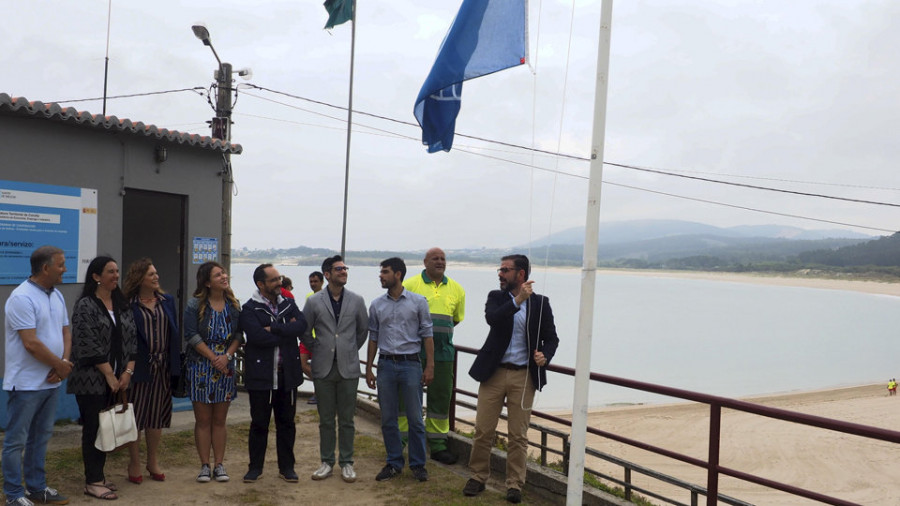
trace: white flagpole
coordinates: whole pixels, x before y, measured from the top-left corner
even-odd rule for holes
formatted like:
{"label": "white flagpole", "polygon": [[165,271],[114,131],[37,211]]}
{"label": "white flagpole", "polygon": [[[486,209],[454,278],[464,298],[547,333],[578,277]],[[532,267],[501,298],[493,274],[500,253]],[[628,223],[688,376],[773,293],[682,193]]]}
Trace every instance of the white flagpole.
{"label": "white flagpole", "polygon": [[602,0],[600,30],[598,47],[591,159],[586,218],[581,293],[578,327],[578,338],[575,373],[575,386],[573,400],[573,414],[566,505],[571,506],[582,505],[589,386],[590,378],[591,348],[598,249],[598,237],[602,174],[604,150],[610,52],[612,9],[613,0]]}
{"label": "white flagpole", "polygon": [[354,75],[355,37],[356,13],[356,0],[353,0],[351,21],[352,25],[351,30],[351,50],[348,111],[346,151],[345,156],[345,173],[344,190],[343,213],[341,247],[341,256],[345,258],[346,250],[346,239],[348,198],[350,159],[351,136],[352,126],[353,81]]}

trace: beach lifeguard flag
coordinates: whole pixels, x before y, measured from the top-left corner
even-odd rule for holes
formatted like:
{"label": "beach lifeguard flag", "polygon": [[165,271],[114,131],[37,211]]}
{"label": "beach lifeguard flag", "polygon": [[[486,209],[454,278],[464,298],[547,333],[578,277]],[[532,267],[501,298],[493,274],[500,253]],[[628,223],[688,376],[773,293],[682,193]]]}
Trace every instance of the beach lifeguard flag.
{"label": "beach lifeguard flag", "polygon": [[353,0],[326,0],[323,4],[329,15],[328,19],[325,26],[325,29],[331,29],[335,26],[353,19]]}
{"label": "beach lifeguard flag", "polygon": [[461,105],[462,82],[525,63],[527,54],[527,0],[464,0],[439,50],[438,55],[417,97],[413,112],[422,130],[422,143],[428,146],[428,152],[450,151],[453,141],[456,121]]}

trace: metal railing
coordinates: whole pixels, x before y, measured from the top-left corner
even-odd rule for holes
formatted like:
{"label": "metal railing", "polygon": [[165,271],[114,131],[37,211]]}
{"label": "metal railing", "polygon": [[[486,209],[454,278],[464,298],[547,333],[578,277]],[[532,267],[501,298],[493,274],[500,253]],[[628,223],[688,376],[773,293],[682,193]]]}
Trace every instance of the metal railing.
{"label": "metal railing", "polygon": [[[748,402],[653,384],[592,372],[589,378],[593,381],[705,404],[710,407],[710,420],[707,460],[703,460],[612,433],[588,426],[588,433],[683,462],[707,470],[707,483],[705,488],[667,476],[592,449],[586,449],[586,453],[622,466],[625,470],[625,480],[618,480],[587,469],[587,471],[625,487],[626,499],[631,499],[631,490],[674,504],[680,503],[631,484],[630,474],[634,471],[689,490],[691,494],[691,505],[698,505],[698,495],[707,496],[707,505],[713,506],[720,502],[728,504],[743,505],[747,503],[718,493],[719,477],[723,475],[827,504],[849,506],[855,503],[759,476],[721,465],[719,461],[721,434],[721,413],[723,408],[736,410],[751,414],[881,441],[900,443],[900,432],[810,415]],[[541,449],[541,459],[544,466],[547,452],[563,453],[564,469],[568,469],[568,434],[563,437],[563,452],[547,447],[545,433],[557,436],[564,433],[534,424],[542,433],[541,445],[531,444]],[[455,430],[456,422],[469,423],[456,417],[454,406],[459,404],[469,409],[476,409],[472,404],[457,401],[456,393],[477,398],[477,394],[454,388],[450,417],[451,430]],[[532,416],[570,427],[571,421],[533,409]],[[549,364],[547,371],[574,377],[575,369]],[[456,345],[456,351],[476,355],[477,349]]]}

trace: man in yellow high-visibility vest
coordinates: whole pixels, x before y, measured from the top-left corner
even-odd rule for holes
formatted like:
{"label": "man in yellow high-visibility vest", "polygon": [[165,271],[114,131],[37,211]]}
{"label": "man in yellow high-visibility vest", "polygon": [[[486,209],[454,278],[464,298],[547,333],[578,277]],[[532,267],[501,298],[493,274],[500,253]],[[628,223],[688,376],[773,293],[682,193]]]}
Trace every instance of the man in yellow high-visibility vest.
{"label": "man in yellow high-visibility vest", "polygon": [[[453,384],[453,366],[455,351],[452,340],[454,327],[464,319],[465,307],[465,292],[461,285],[445,275],[446,263],[445,253],[438,247],[427,250],[424,260],[424,269],[420,275],[409,277],[403,284],[406,289],[423,296],[427,299],[433,323],[434,357],[434,379],[427,389],[425,429],[431,458],[445,464],[454,464],[459,457],[451,453],[448,448],[449,416]],[[399,421],[401,435],[404,437],[409,423],[401,410]]]}

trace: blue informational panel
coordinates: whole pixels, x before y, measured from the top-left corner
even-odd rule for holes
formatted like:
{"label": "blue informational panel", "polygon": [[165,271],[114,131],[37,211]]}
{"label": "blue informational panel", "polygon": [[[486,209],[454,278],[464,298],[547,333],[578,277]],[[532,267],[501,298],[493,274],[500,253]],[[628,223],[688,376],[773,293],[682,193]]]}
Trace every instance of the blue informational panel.
{"label": "blue informational panel", "polygon": [[0,284],[6,285],[19,284],[30,275],[30,256],[34,249],[44,245],[53,245],[65,251],[67,271],[63,278],[63,283],[75,283],[84,277],[88,264],[96,254],[97,244],[97,190],[34,183],[0,180]]}
{"label": "blue informational panel", "polygon": [[218,261],[218,242],[217,238],[199,237],[193,237],[193,256],[192,254],[193,264],[202,264],[208,261]]}

